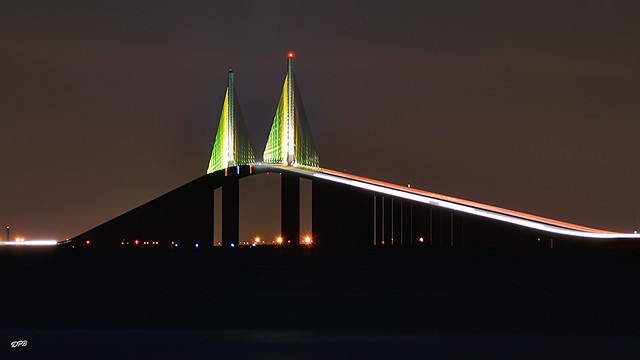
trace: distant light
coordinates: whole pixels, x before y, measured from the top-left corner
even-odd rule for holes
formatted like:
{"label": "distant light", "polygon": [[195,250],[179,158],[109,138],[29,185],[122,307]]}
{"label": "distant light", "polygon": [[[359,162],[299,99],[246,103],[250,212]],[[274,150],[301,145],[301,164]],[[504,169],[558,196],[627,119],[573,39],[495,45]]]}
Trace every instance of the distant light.
{"label": "distant light", "polygon": [[312,243],[312,239],[308,236],[306,236],[304,240],[304,243],[308,245],[310,245]]}
{"label": "distant light", "polygon": [[234,245],[236,244],[232,243],[229,245],[233,248],[236,246]]}
{"label": "distant light", "polygon": [[88,239],[86,242],[87,245],[90,245],[90,241]]}
{"label": "distant light", "polygon": [[9,246],[47,246],[58,245],[58,242],[55,240],[25,240],[21,238],[22,241],[0,241],[0,246],[8,245]]}
{"label": "distant light", "polygon": [[198,248],[199,246],[198,242],[197,244],[196,242],[195,247]]}
{"label": "distant light", "polygon": [[135,239],[137,240],[134,241],[137,246],[139,244],[139,240]]}
{"label": "distant light", "polygon": [[293,52],[289,52],[288,54],[288,58],[294,58],[294,53]]}
{"label": "distant light", "polygon": [[255,247],[256,247],[256,244],[255,243],[250,246]]}
{"label": "distant light", "polygon": [[236,168],[238,176],[240,173],[240,168],[239,164]]}
{"label": "distant light", "polygon": [[261,241],[260,237],[256,237],[254,240],[255,243],[259,243]]}
{"label": "distant light", "polygon": [[176,244],[173,246],[177,248],[178,246],[178,244]]}
{"label": "distant light", "polygon": [[277,245],[278,244],[282,244],[283,243],[283,239],[282,237],[278,237],[276,240]]}
{"label": "distant light", "polygon": [[420,237],[419,240],[420,242],[424,242],[424,238],[422,237]]}

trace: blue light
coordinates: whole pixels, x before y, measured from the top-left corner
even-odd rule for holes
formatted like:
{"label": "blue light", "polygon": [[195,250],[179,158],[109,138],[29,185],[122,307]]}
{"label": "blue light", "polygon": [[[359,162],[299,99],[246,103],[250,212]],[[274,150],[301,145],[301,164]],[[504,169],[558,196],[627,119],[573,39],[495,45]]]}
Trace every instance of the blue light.
{"label": "blue light", "polygon": [[198,248],[199,246],[198,242],[197,244],[196,242],[195,247]]}
{"label": "blue light", "polygon": [[178,244],[175,244],[174,247],[178,247]]}
{"label": "blue light", "polygon": [[255,243],[250,246],[255,247],[256,247],[256,244]]}
{"label": "blue light", "polygon": [[240,166],[239,165],[235,168],[237,168],[237,173],[239,176],[240,172]]}
{"label": "blue light", "polygon": [[235,244],[231,243],[230,247],[231,246],[233,249],[235,246]]}

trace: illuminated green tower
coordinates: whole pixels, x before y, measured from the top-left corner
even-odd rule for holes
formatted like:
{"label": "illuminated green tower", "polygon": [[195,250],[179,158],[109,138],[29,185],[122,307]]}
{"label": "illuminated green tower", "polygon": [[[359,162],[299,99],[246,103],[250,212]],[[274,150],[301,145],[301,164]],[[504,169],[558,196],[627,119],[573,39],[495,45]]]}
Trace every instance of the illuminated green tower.
{"label": "illuminated green tower", "polygon": [[228,86],[224,101],[221,115],[211,157],[207,171],[207,174],[233,166],[250,164],[255,162],[255,158],[246,127],[244,123],[238,100],[235,94],[234,83],[234,72],[229,68],[228,77]]}
{"label": "illuminated green tower", "polygon": [[263,163],[282,163],[290,165],[297,164],[318,167],[319,162],[317,153],[307,120],[294,74],[293,53],[288,53],[288,61],[287,74],[281,95],[263,156]]}

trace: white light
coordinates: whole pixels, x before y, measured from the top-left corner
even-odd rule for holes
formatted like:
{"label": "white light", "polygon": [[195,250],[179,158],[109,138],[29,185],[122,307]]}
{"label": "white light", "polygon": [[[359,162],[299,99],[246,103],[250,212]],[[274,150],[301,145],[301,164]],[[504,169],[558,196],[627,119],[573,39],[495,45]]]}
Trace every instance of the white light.
{"label": "white light", "polygon": [[0,245],[17,246],[51,246],[56,245],[59,243],[55,240],[24,240],[19,242],[13,241],[0,241]]}
{"label": "white light", "polygon": [[[298,167],[294,168],[288,167],[287,171],[320,178],[331,181],[376,192],[440,207],[493,219],[526,227],[553,233],[577,237],[597,239],[640,239],[640,234],[630,233],[607,232],[596,229],[570,229],[550,223],[545,223],[545,220],[554,221],[522,213],[513,212],[509,210],[497,208],[482,204],[476,204],[465,201],[468,205],[444,200],[437,200],[429,195],[416,193],[413,189],[400,191],[392,188],[396,185],[391,184],[373,185],[374,180],[357,177],[347,174],[335,173],[338,175],[330,175],[317,171],[332,171],[319,168],[315,169]],[[431,194],[437,197],[455,201],[456,199],[436,194]],[[274,164],[273,167],[285,170]],[[577,226],[572,224],[564,224],[568,226]],[[352,180],[356,177],[360,180]]]}
{"label": "white light", "polygon": [[571,236],[587,238],[613,239],[618,238],[625,238],[640,239],[640,234],[618,233],[603,233],[566,229],[552,225],[544,224],[530,220],[524,219],[509,215],[497,213],[465,205],[439,200],[435,200],[430,197],[409,192],[401,191],[381,186],[322,173],[313,173],[313,176],[323,179],[388,195],[436,206],[493,219],[526,227],[553,233]]}

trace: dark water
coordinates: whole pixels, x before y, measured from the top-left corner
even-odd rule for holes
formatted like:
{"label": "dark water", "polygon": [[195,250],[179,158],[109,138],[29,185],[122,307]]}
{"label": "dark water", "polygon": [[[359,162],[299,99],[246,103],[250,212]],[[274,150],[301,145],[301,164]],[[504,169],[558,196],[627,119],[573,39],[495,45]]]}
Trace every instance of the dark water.
{"label": "dark water", "polygon": [[[16,249],[0,252],[0,275],[4,281],[0,299],[0,358],[74,358],[78,359],[149,358],[191,359],[244,358],[264,359],[457,358],[637,358],[640,354],[640,283],[640,253],[472,251],[357,251],[329,252],[317,251],[289,252],[249,249],[198,251],[84,251],[59,249]],[[28,340],[27,347],[11,348],[10,343],[19,340]]]}

